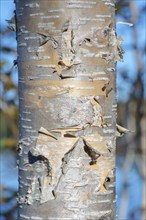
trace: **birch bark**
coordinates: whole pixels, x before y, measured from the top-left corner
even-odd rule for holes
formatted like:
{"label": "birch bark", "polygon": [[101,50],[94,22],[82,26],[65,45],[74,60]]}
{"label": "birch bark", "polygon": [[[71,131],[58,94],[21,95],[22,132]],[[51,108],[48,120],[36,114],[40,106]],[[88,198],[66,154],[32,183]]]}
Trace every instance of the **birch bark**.
{"label": "birch bark", "polygon": [[20,133],[18,150],[19,154],[19,220],[31,219],[35,220],[60,219],[80,219],[84,220],[91,219],[115,219],[115,150],[116,110],[115,65],[116,61],[120,59],[120,46],[116,38],[115,29],[115,7],[114,0],[94,0],[90,1],[84,0],[48,0],[42,1],[36,0],[24,1],[16,0],[17,33],[18,51],[19,86],[19,129]]}

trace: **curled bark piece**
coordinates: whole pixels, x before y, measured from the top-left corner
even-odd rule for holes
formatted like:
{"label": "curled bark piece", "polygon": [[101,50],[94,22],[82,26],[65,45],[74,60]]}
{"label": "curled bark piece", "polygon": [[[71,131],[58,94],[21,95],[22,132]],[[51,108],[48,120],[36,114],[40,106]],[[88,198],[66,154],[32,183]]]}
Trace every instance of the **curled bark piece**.
{"label": "curled bark piece", "polygon": [[98,174],[99,172],[100,176],[99,178],[100,180],[100,185],[99,192],[106,192],[107,190],[106,185],[105,184],[107,179],[110,172],[110,170],[108,170],[100,172],[101,168],[98,164],[95,164],[88,166],[88,170],[89,169],[96,172],[96,170]]}
{"label": "curled bark piece", "polygon": [[46,44],[46,43],[50,41],[52,47],[55,49],[58,47],[58,43],[57,40],[56,40],[51,36],[40,33],[36,33],[40,35],[40,46],[42,46]]}
{"label": "curled bark piece", "polygon": [[6,20],[7,23],[10,24],[16,24],[16,16],[14,15],[10,20]]}
{"label": "curled bark piece", "polygon": [[42,127],[41,127],[39,131],[39,133],[50,136],[51,137],[55,139],[56,140],[58,139],[46,129]]}
{"label": "curled bark piece", "polygon": [[9,25],[6,27],[12,31],[16,32],[16,26],[14,25]]}
{"label": "curled bark piece", "polygon": [[131,132],[135,132],[133,131],[131,131],[117,124],[116,125],[117,130],[116,135],[118,137],[120,137],[127,133]]}
{"label": "curled bark piece", "polygon": [[101,105],[99,104],[96,98],[94,98],[90,101],[93,106],[94,116],[94,123],[93,121],[92,126],[104,127],[108,125],[106,124],[104,119],[103,117],[103,113]]}
{"label": "curled bark piece", "polygon": [[91,160],[90,165],[96,164],[97,159],[102,155],[98,150],[92,147],[92,144],[90,144],[86,141],[87,140],[83,138],[83,143],[84,141],[85,147],[84,148],[86,153],[91,157]]}
{"label": "curled bark piece", "polygon": [[117,39],[117,49],[118,53],[117,57],[117,61],[121,61],[122,63],[123,59],[123,55],[125,52],[122,47],[121,45],[123,40],[121,36],[120,35]]}
{"label": "curled bark piece", "polygon": [[106,97],[108,97],[108,95],[113,89],[110,84],[110,82],[107,83],[107,85],[106,83],[102,89],[102,91],[105,91],[106,93]]}

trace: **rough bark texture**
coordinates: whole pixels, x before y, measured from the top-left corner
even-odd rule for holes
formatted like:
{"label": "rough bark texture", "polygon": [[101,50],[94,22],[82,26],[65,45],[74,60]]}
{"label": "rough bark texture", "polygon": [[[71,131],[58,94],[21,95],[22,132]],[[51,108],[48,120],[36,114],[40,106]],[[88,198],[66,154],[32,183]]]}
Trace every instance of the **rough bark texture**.
{"label": "rough bark texture", "polygon": [[94,0],[90,1],[84,0],[34,0],[36,1],[16,0],[17,33],[18,49],[19,87],[20,117],[19,116],[20,130],[20,140],[18,149],[19,155],[19,220],[30,219],[36,220],[59,219],[80,219],[84,220],[97,219],[115,219],[115,139],[116,117],[115,72],[115,62],[121,58],[120,41],[116,38],[115,29],[115,8],[114,0]]}

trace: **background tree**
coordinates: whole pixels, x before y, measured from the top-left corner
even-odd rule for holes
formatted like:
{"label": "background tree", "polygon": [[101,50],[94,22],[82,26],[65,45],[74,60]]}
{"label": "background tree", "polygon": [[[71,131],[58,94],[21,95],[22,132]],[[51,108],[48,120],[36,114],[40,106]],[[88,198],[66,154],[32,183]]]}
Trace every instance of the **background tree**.
{"label": "background tree", "polygon": [[[15,60],[17,55],[16,50],[15,33],[4,27],[3,23],[1,18],[0,37],[0,59],[1,57],[0,64],[0,182],[1,180],[0,189],[1,194],[0,199],[0,219],[4,219],[11,220],[16,219],[17,211],[16,195],[17,185],[16,187],[17,180],[12,179],[17,177],[17,170],[13,168],[16,166],[15,157],[16,154],[15,149],[18,142],[18,111],[17,80],[16,82],[17,76],[17,69],[13,65],[13,59]],[[10,41],[14,43],[9,44]]]}
{"label": "background tree", "polygon": [[[145,82],[144,78],[145,64],[145,37],[144,30],[142,27],[145,19],[145,15],[144,11],[146,7],[143,1],[118,1],[117,4],[118,11],[118,15],[117,19],[123,22],[131,24],[131,27],[124,25],[123,29],[120,30],[124,30],[127,33],[124,40],[125,42],[125,49],[130,56],[129,65],[125,65],[122,69],[119,69],[119,75],[121,83],[119,87],[120,93],[124,95],[124,90],[128,90],[127,91],[126,97],[123,99],[119,97],[119,104],[118,117],[119,123],[126,127],[131,128],[134,132],[124,137],[118,141],[117,146],[118,144],[117,152],[121,158],[121,162],[123,167],[123,186],[121,189],[122,192],[121,203],[119,215],[119,219],[145,219],[145,209],[146,205],[144,201],[141,207],[138,201],[140,194],[145,194],[144,188],[140,186],[145,179],[145,152],[145,125],[146,118],[144,110],[146,93],[145,95],[144,90],[144,86]],[[135,202],[128,206],[128,200],[132,197]],[[132,188],[137,188],[139,193],[132,193]],[[126,39],[127,35],[131,36],[130,40]],[[126,212],[125,207],[127,207],[127,211]],[[126,58],[124,61],[126,62]],[[143,197],[143,201],[145,200]]]}

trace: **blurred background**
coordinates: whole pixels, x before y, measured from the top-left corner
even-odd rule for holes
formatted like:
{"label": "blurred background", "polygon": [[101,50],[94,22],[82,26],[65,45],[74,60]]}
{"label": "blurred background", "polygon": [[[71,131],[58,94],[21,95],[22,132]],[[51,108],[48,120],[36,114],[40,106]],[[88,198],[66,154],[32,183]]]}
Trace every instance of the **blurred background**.
{"label": "blurred background", "polygon": [[[146,104],[146,90],[143,89],[146,85],[146,78],[144,74],[146,71],[146,0],[117,0],[116,7],[117,35],[122,37],[123,40],[122,47],[125,52],[123,59],[123,62],[118,62],[117,67],[117,84],[118,116],[117,120],[119,124],[135,132],[132,132],[118,139],[117,140],[117,157],[116,168],[117,182],[116,186],[117,194],[117,220],[146,220],[146,189],[145,191],[146,176],[146,111],[144,111]],[[17,91],[18,83],[18,74],[16,62],[17,57],[16,46],[17,48],[16,37],[13,26],[9,21],[14,15],[15,6],[12,0],[1,0],[0,5],[0,16],[1,20],[0,33],[0,111],[0,177],[1,181],[0,190],[1,195],[0,200],[0,220],[16,220],[17,216],[17,204],[16,199],[18,187],[17,177],[18,175],[18,171],[16,163],[17,158],[16,149],[18,138],[18,95]]]}

